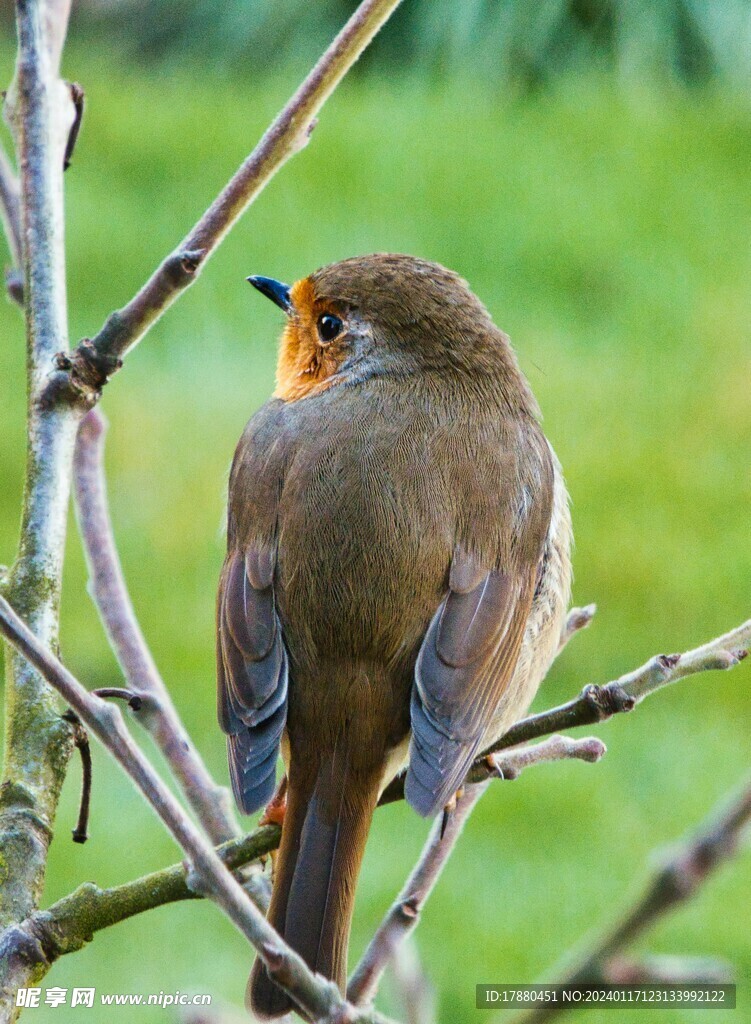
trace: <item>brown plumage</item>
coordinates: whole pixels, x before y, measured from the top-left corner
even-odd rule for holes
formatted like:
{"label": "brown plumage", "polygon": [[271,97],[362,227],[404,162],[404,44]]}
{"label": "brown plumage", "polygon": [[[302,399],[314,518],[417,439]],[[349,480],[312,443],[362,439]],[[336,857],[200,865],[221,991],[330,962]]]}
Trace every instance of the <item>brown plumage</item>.
{"label": "brown plumage", "polygon": [[[319,270],[290,289],[264,278],[249,279],[289,313],[281,344],[276,395],[250,420],[236,451],[229,487],[228,548],[218,596],[218,716],[227,736],[233,790],[242,809],[250,813],[271,799],[280,744],[288,771],[288,798],[269,920],[307,963],[345,988],[347,946],[358,871],[378,794],[408,760],[406,799],[422,815],[434,815],[451,799],[479,750],[525,711],[555,650],[569,593],[569,525],[566,495],[559,467],[538,423],[538,409],[506,338],[461,278],[440,266],[405,256],[380,254],[348,260]],[[262,1017],[281,1016],[292,1004],[257,961],[249,985],[249,1005]]]}

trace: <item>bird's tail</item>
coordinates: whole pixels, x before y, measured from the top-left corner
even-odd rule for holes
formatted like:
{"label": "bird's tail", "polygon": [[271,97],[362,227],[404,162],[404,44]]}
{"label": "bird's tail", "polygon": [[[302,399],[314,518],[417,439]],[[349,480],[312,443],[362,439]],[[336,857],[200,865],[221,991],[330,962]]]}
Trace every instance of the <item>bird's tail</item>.
{"label": "bird's tail", "polygon": [[[346,749],[335,752],[315,773],[309,767],[290,765],[287,802],[268,920],[284,939],[305,961],[311,969],[333,980],[344,993],[347,974],[347,951],[356,885],[371,819],[377,803],[381,772],[354,769]],[[261,1019],[277,1018],[296,1008],[288,996],[271,979],[263,963],[257,959],[251,972],[246,995],[247,1007]]]}

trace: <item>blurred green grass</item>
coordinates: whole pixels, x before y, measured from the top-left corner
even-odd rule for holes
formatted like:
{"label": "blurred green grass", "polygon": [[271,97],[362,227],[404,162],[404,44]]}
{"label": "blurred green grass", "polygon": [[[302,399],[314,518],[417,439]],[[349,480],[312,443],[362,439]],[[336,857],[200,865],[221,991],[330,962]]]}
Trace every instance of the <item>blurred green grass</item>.
{"label": "blurred green grass", "polygon": [[[586,682],[608,680],[654,653],[698,644],[748,617],[751,558],[749,535],[751,415],[749,334],[751,112],[743,102],[718,92],[639,88],[623,93],[607,78],[564,78],[548,91],[511,101],[475,82],[455,80],[437,85],[394,77],[348,81],[325,110],[310,146],[279,175],[211,262],[197,285],[158,324],[108,389],[102,404],[111,422],[107,454],[112,512],[127,578],[147,636],[190,731],[216,774],[226,781],[223,741],[215,722],[212,625],[215,584],[221,560],[224,490],[231,453],[244,422],[272,390],[279,316],[243,283],[250,272],[293,280],[325,262],[372,250],[398,250],[441,261],[465,275],[512,338],[545,414],[545,427],[563,462],[573,500],[577,603],[599,602],[597,621],[560,659],[536,706],[566,699]],[[516,784],[494,786],[470,824],[419,929],[418,943],[439,994],[442,1021],[487,1020],[474,1006],[475,983],[552,980],[550,967],[591,929],[606,921],[637,891],[653,848],[676,839],[748,770],[749,762],[749,668],[698,678],[659,694],[636,714],[601,726],[610,753],[600,765],[565,764],[532,771]],[[218,191],[295,82],[197,79],[195,74],[123,71],[114,55],[71,52],[65,72],[86,86],[88,109],[73,167],[66,176],[71,336],[92,334],[112,308],[126,300]],[[103,992],[199,991],[239,1005],[250,960],[246,945],[210,906],[164,908],[99,935],[86,950],[55,965],[48,985],[95,985]],[[52,849],[46,899],[52,901],[86,879],[111,885],[178,859],[176,849],[127,782],[96,747],[91,839],[84,848],[71,844],[80,776],[72,763]],[[751,937],[748,921],[751,867],[747,853],[711,880],[695,902],[661,924],[643,945],[651,951],[717,955],[735,963],[744,994],[734,1020],[750,1021]],[[24,447],[22,327],[15,309],[0,307],[0,562],[11,562],[16,542]],[[427,827],[402,805],[377,814],[360,886],[352,953],[355,958],[413,862]],[[63,612],[63,654],[70,667],[91,686],[117,683],[117,671],[85,591],[85,571],[74,526],[70,532]],[[73,1021],[76,1011],[37,1009],[37,1020]],[[167,1011],[143,1008],[138,1021],[173,1020]],[[107,1019],[130,1020],[133,1011],[110,1009]],[[672,1024],[682,1017],[662,1010],[657,1020]],[[569,1017],[596,1024],[597,1013]],[[1,51],[7,80],[12,55]],[[384,992],[383,1009],[400,1013]]]}

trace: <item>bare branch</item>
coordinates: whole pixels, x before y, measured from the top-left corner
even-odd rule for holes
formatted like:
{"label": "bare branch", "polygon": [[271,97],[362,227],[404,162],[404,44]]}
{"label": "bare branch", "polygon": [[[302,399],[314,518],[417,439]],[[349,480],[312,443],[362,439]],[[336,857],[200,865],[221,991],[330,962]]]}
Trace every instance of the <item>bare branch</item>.
{"label": "bare branch", "polygon": [[364,0],[230,181],[189,233],[128,304],[110,315],[100,332],[91,340],[86,339],[60,365],[68,375],[67,397],[91,404],[96,401],[103,386],[121,364],[122,360],[184,289],[192,284],[205,263],[237,220],[284,164],[307,143],[318,113],[336,87],[398,5],[401,0]]}
{"label": "bare branch", "polygon": [[[605,685],[587,685],[578,697],[559,707],[524,718],[509,729],[502,737],[483,752],[474,763],[470,777],[483,772],[488,755],[558,731],[603,722],[615,714],[632,711],[646,696],[678,680],[700,672],[733,669],[746,657],[751,647],[751,619],[734,630],[684,654],[657,655],[637,669]],[[404,798],[404,774],[395,778],[383,793],[378,804],[383,805]]]}
{"label": "bare branch", "polygon": [[[397,949],[417,925],[422,908],[438,880],[468,817],[489,783],[475,780],[457,797],[455,806],[446,819],[435,822],[416,866],[367,948],[353,974],[348,987],[348,998],[359,1006],[374,999],[383,971],[394,958]],[[496,777],[509,780],[516,779],[523,770],[534,764],[574,758],[591,762],[599,760],[605,753],[604,743],[594,738],[576,740],[554,735],[536,746],[522,748],[494,757],[492,766],[483,766],[485,778]]]}
{"label": "bare branch", "polygon": [[75,712],[68,710],[62,717],[72,724],[74,743],[79,752],[82,769],[82,784],[78,822],[72,833],[73,841],[83,845],[88,839],[88,829],[92,784],[92,761],[90,747],[86,730]]}
{"label": "bare branch", "polygon": [[[216,785],[182,723],[152,657],[133,610],[115,543],[108,508],[104,470],[104,442],[107,426],[104,416],[97,410],[91,410],[82,421],[79,428],[74,457],[74,487],[79,528],[84,544],[90,574],[92,594],[113,649],[128,683],[127,698],[132,710],[138,710],[136,718],[152,735],[201,823],[214,843],[220,843],[238,835],[238,829],[233,817],[227,791]],[[106,695],[123,696],[111,687]]]}
{"label": "bare branch", "polygon": [[731,984],[734,976],[731,965],[724,961],[708,957],[698,957],[659,955],[651,955],[637,959],[624,956],[616,957],[607,964],[605,971],[608,984],[623,985],[658,984]]}
{"label": "bare branch", "polygon": [[433,1024],[436,1018],[435,1011],[435,992],[422,967],[414,941],[408,939],[402,945],[398,956],[394,957],[391,964],[391,975],[405,1014],[405,1024]]}
{"label": "bare branch", "polygon": [[[0,631],[61,695],[119,763],[148,801],[190,859],[192,872],[200,883],[202,891],[218,905],[255,948],[275,981],[287,991],[304,1013],[315,1021],[335,1021],[344,1018],[353,1022],[384,1019],[375,1014],[365,1015],[346,1005],[334,983],[312,973],[305,963],[277,934],[231,873],[227,870],[216,852],[185,814],[175,798],[134,742],[117,708],[90,694],[55,657],[51,652],[43,647],[5,599],[0,596]],[[8,971],[4,963],[0,971]]]}
{"label": "bare branch", "polygon": [[471,812],[489,784],[487,782],[469,786],[457,796],[455,806],[445,822],[439,816],[434,823],[417,864],[371,940],[348,982],[347,998],[356,1005],[366,1005],[374,999],[384,971],[393,959],[399,946],[416,928],[423,907],[438,880]]}
{"label": "bare branch", "polygon": [[[185,863],[179,863],[111,889],[102,889],[89,882],[43,911],[38,911],[7,936],[6,946],[0,945],[0,956],[11,956],[19,944],[19,933],[24,935],[24,945],[37,944],[43,952],[45,969],[62,956],[79,950],[91,940],[97,932],[143,912],[177,901],[203,898],[202,894],[189,887]],[[234,871],[269,853],[278,846],[281,829],[275,825],[261,827],[241,838],[233,840],[217,848],[217,853],[227,867]]]}
{"label": "bare branch", "polygon": [[72,2],[72,0],[45,0],[43,5],[45,24],[45,40],[51,68],[55,74],[59,73],[60,64],[65,41]]}
{"label": "bare branch", "polygon": [[19,183],[5,150],[0,145],[0,210],[10,255],[11,265],[6,272],[6,283],[10,297],[19,305],[23,307],[23,281],[21,273],[22,255],[20,188]]}
{"label": "bare branch", "polygon": [[[751,824],[751,777],[740,790],[722,808],[714,810],[692,835],[663,856],[661,865],[648,883],[643,894],[595,944],[585,956],[567,972],[560,985],[580,985],[612,981],[625,975],[628,962],[622,954],[657,921],[694,896],[710,875],[735,853],[744,833]],[[519,1024],[546,1021],[561,1011],[552,1005],[533,1010],[518,1017]]]}
{"label": "bare branch", "polygon": [[751,619],[740,626],[700,647],[681,654],[657,655],[637,669],[604,686],[588,685],[577,698],[562,706],[524,719],[515,725],[497,742],[483,752],[483,756],[556,731],[601,722],[616,714],[633,710],[645,697],[670,684],[697,673],[734,668],[746,657],[751,646]]}
{"label": "bare branch", "polygon": [[559,654],[572,638],[576,634],[589,626],[592,621],[597,610],[597,605],[593,603],[580,608],[576,607],[571,609],[568,614],[562,630],[558,650]]}
{"label": "bare branch", "polygon": [[[10,118],[16,136],[21,193],[21,232],[24,269],[28,386],[28,435],[26,475],[19,550],[5,589],[44,645],[57,646],[59,602],[76,416],[71,409],[50,409],[41,402],[42,386],[46,383],[55,353],[67,347],[62,180],[62,158],[72,111],[68,92],[57,77],[55,54],[65,35],[65,17],[57,4],[18,0],[16,7],[19,45]],[[2,786],[0,790],[0,853],[5,881],[0,894],[0,927],[29,916],[41,896],[48,845],[66,765],[73,748],[71,727],[59,716],[58,701],[41,676],[16,653],[7,652],[6,744]]]}
{"label": "bare branch", "polygon": [[535,745],[519,747],[510,751],[506,754],[489,754],[482,763],[474,766],[468,780],[473,783],[494,777],[509,781],[516,780],[523,770],[531,765],[569,759],[576,759],[595,764],[606,754],[606,746],[597,738],[592,737],[577,739],[561,735],[553,735]]}

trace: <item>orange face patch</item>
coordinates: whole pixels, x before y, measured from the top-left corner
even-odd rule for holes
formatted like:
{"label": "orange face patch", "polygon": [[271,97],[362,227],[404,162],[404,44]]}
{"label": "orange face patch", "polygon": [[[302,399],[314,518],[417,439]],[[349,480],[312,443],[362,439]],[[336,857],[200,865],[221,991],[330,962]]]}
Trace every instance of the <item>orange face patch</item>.
{"label": "orange face patch", "polygon": [[326,389],[340,366],[344,355],[342,348],[335,343],[327,345],[321,343],[317,328],[318,317],[327,310],[316,298],[313,286],[309,278],[304,278],[294,284],[289,292],[294,311],[290,316],[281,338],[277,367],[275,397],[288,401],[295,401]]}

